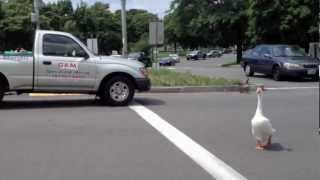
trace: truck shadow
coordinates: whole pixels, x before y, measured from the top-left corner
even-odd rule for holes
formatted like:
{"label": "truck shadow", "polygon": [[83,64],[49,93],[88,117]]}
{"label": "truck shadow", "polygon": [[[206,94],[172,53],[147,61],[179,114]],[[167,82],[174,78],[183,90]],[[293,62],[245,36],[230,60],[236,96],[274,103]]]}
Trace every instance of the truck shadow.
{"label": "truck shadow", "polygon": [[29,101],[31,100],[25,101],[3,101],[0,106],[0,112],[1,110],[20,109],[32,109],[51,108],[71,108],[84,107],[97,106],[101,106],[101,105],[97,100],[93,99],[83,99],[81,100],[41,100]]}
{"label": "truck shadow", "polygon": [[[0,111],[7,110],[27,109],[31,109],[60,108],[70,108],[89,107],[101,107],[114,108],[118,108],[112,106],[104,105],[97,99],[88,99],[74,100],[76,99],[70,100],[66,100],[60,99],[58,100],[23,100],[25,101],[19,100],[15,100],[3,101],[0,105]],[[165,104],[165,102],[157,99],[149,98],[135,98],[134,101],[146,106],[154,106],[161,105]]]}
{"label": "truck shadow", "polygon": [[142,105],[147,106],[158,106],[163,105],[166,103],[163,101],[158,99],[152,98],[144,98],[138,97],[140,98],[135,98],[134,101]]}

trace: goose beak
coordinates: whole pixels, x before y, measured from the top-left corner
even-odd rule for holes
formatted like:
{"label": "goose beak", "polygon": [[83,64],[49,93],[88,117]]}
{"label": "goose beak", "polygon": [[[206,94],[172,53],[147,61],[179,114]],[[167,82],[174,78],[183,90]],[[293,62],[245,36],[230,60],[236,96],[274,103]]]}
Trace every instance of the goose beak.
{"label": "goose beak", "polygon": [[256,91],[257,95],[261,95],[263,91],[264,90],[260,87],[258,87]]}

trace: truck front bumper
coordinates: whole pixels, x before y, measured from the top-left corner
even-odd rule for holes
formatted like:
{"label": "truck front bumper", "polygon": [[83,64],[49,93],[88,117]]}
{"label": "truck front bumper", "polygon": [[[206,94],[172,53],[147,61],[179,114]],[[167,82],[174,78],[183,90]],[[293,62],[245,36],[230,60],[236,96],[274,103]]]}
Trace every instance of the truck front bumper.
{"label": "truck front bumper", "polygon": [[141,92],[145,91],[149,91],[151,87],[151,83],[149,78],[137,78],[136,81],[136,89]]}

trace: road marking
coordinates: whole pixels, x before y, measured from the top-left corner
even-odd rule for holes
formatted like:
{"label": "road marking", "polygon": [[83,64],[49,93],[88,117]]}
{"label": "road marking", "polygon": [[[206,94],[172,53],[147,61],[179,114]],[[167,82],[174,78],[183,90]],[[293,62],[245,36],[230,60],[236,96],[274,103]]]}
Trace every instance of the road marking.
{"label": "road marking", "polygon": [[188,156],[217,180],[248,180],[246,178],[232,168],[217,157],[215,156],[203,147],[186,135],[170,124],[155,113],[145,107],[137,103],[129,106],[133,111],[134,111],[154,128],[158,131],[172,143]]}
{"label": "road marking", "polygon": [[274,87],[272,88],[263,88],[266,90],[292,90],[307,89],[317,89],[320,87]]}
{"label": "road marking", "polygon": [[62,94],[48,93],[30,93],[29,96],[36,97],[43,97],[58,96],[78,96],[83,94]]}

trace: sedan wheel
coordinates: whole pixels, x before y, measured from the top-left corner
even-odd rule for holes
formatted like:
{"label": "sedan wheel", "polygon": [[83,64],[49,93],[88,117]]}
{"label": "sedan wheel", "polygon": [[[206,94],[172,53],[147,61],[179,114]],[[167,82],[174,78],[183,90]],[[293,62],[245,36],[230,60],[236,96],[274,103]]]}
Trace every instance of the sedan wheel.
{"label": "sedan wheel", "polygon": [[272,76],[275,81],[280,81],[281,80],[280,69],[277,65],[276,67],[274,67],[272,72]]}
{"label": "sedan wheel", "polygon": [[247,63],[244,67],[245,74],[248,76],[253,76],[254,74],[254,69],[252,65],[247,65]]}

